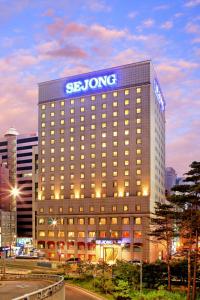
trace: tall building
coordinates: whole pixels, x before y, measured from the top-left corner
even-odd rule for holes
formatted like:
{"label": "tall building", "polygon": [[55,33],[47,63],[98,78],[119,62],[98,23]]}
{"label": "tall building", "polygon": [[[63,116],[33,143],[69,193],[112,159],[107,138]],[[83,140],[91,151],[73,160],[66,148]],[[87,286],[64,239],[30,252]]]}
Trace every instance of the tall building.
{"label": "tall building", "polygon": [[145,61],[89,73],[76,75],[39,84],[39,167],[37,213],[37,239],[38,247],[44,249],[48,257],[54,259],[65,259],[74,256],[82,259],[112,261],[116,259],[142,259],[146,261],[152,261],[159,257],[157,246],[149,241],[149,217],[154,208],[155,201],[164,201],[165,193],[165,102],[158,82],[151,61]]}
{"label": "tall building", "polygon": [[28,238],[32,239],[32,150],[33,146],[38,145],[38,136],[35,134],[19,135],[14,128],[9,129],[4,138],[0,140],[0,154],[2,158],[3,163],[8,167],[9,172],[9,176],[10,188],[17,186],[20,191],[19,197],[13,197],[12,205],[12,209],[17,210],[17,236],[23,238]]}
{"label": "tall building", "polygon": [[171,189],[176,185],[177,181],[177,175],[175,170],[171,167],[167,167],[165,171],[165,186],[166,194],[169,195],[171,194]]}

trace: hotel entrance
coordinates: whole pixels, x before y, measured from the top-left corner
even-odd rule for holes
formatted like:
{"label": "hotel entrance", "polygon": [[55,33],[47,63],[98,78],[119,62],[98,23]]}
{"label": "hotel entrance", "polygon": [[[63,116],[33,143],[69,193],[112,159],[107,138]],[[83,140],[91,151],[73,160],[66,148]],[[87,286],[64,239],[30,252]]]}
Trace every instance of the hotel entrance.
{"label": "hotel entrance", "polygon": [[103,247],[104,255],[104,261],[107,263],[114,263],[118,257],[119,255],[119,251],[120,247],[118,246],[105,246]]}

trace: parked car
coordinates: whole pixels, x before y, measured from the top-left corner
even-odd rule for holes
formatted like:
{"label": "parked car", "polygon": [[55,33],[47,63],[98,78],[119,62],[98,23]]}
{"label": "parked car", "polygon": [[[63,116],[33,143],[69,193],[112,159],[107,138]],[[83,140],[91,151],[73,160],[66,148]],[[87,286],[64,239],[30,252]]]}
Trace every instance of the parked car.
{"label": "parked car", "polygon": [[67,265],[68,264],[79,263],[81,262],[81,259],[79,258],[74,257],[73,259],[73,257],[66,260]]}

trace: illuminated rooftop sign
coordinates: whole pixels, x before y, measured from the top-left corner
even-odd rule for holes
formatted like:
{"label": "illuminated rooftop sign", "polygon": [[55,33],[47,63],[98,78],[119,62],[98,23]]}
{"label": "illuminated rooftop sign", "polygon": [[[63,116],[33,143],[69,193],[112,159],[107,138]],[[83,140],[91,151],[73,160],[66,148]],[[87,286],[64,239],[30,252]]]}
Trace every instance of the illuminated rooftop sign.
{"label": "illuminated rooftop sign", "polygon": [[165,101],[161,90],[158,82],[155,78],[154,81],[154,90],[157,100],[160,105],[162,111],[166,110],[165,109]]}
{"label": "illuminated rooftop sign", "polygon": [[93,77],[86,79],[82,80],[74,81],[67,82],[65,87],[66,89],[66,94],[71,95],[75,93],[77,93],[88,92],[89,90],[93,91],[99,89],[108,88],[113,86],[117,84],[117,77],[115,73],[112,73],[112,74],[95,77]]}

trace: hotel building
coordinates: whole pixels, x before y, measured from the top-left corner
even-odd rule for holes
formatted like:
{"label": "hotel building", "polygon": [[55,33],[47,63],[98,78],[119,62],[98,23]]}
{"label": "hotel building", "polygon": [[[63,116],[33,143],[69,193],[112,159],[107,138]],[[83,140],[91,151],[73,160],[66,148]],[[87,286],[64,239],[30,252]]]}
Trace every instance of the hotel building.
{"label": "hotel building", "polygon": [[19,197],[15,197],[15,203],[13,203],[11,208],[16,211],[17,219],[17,237],[20,238],[20,243],[23,243],[23,238],[25,238],[25,242],[31,242],[32,238],[32,184],[32,160],[33,152],[32,148],[38,144],[38,136],[35,134],[31,134],[19,135],[14,128],[10,128],[5,135],[0,141],[0,155],[2,159],[3,164],[6,165],[9,171],[9,180],[10,190],[17,185],[20,191]]}
{"label": "hotel building", "polygon": [[146,261],[152,261],[158,258],[159,250],[155,244],[149,241],[149,217],[154,208],[155,201],[164,201],[165,193],[165,102],[158,82],[151,61],[145,61],[68,77],[39,84],[39,166],[37,212],[37,242],[38,248],[43,249],[48,257],[52,259],[66,259],[72,257],[79,257],[84,260],[97,261],[101,260],[109,262],[118,259],[142,259]]}

